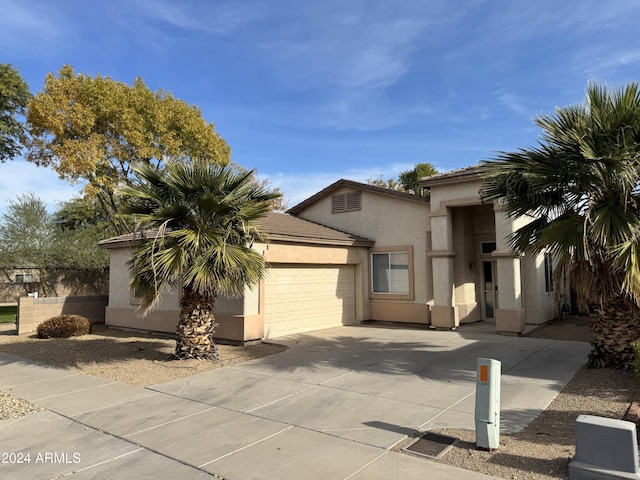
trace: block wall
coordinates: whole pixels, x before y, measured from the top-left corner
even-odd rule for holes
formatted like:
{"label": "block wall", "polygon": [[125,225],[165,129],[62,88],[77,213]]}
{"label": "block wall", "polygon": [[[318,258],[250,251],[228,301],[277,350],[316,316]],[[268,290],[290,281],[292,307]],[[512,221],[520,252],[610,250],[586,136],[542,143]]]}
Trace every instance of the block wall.
{"label": "block wall", "polygon": [[17,322],[17,329],[18,335],[24,335],[34,333],[38,325],[51,317],[63,314],[74,314],[83,316],[87,318],[93,323],[105,323],[105,310],[108,303],[108,295],[94,296],[56,297],[43,297],[39,298],[23,297],[19,299]]}

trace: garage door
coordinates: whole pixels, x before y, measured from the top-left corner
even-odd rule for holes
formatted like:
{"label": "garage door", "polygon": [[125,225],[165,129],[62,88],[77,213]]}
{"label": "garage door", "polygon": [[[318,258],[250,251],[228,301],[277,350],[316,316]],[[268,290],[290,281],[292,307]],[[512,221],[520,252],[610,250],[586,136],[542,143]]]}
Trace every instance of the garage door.
{"label": "garage door", "polygon": [[354,266],[272,266],[265,282],[265,337],[272,337],[310,331],[355,323],[355,279]]}

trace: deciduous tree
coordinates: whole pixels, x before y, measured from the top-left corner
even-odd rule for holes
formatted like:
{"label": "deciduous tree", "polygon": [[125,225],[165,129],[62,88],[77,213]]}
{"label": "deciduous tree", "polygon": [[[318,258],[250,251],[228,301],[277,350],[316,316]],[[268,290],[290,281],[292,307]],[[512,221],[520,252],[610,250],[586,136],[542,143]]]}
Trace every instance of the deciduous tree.
{"label": "deciduous tree", "polygon": [[119,216],[119,209],[113,194],[117,187],[130,182],[132,162],[160,166],[168,160],[198,158],[221,165],[229,163],[230,149],[226,142],[216,133],[214,125],[204,120],[199,109],[176,98],[168,92],[150,90],[139,77],[130,85],[106,77],[75,73],[71,66],[64,66],[57,75],[47,74],[43,88],[29,103],[27,119],[31,139],[27,159],[37,165],[53,168],[62,178],[74,182],[86,182],[85,193],[98,199],[119,233],[129,230],[126,224]]}
{"label": "deciduous tree", "polygon": [[44,293],[47,294],[47,270],[54,262],[53,256],[55,240],[55,227],[51,215],[47,212],[46,204],[33,193],[28,193],[23,195],[19,195],[16,200],[10,201],[6,211],[0,219],[0,267],[4,269],[12,269],[16,267],[30,267],[38,270],[39,281]]}
{"label": "deciduous tree", "polygon": [[400,191],[412,192],[415,194],[428,194],[428,192],[421,192],[418,184],[420,179],[426,177],[434,175],[438,173],[431,163],[418,163],[413,169],[402,172],[397,179],[395,178],[384,179],[382,175],[376,178],[370,178],[366,180],[368,184]]}
{"label": "deciduous tree", "polygon": [[428,163],[418,163],[413,169],[402,172],[399,176],[399,182],[402,186],[402,189],[406,191],[412,191],[417,194],[420,194],[419,181],[421,178],[428,177],[437,174],[438,172],[432,164]]}
{"label": "deciduous tree", "polygon": [[31,97],[27,84],[20,75],[18,71],[8,64],[0,64],[0,162],[4,162],[11,159],[20,154],[23,145],[26,140],[25,130],[25,126],[20,116],[24,114],[27,103]]}

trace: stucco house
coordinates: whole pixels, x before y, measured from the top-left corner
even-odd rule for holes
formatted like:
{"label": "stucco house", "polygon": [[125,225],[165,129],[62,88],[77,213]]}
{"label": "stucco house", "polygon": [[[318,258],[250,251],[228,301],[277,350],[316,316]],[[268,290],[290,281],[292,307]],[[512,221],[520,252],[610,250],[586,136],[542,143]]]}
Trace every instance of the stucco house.
{"label": "stucco house", "polygon": [[[217,300],[217,338],[237,342],[244,342],[372,320],[420,324],[437,328],[455,328],[462,324],[480,321],[495,322],[498,331],[517,334],[523,330],[525,323],[540,324],[555,317],[557,309],[553,294],[552,263],[549,256],[521,257],[508,248],[506,237],[528,219],[509,219],[498,204],[483,204],[479,194],[482,183],[480,168],[475,166],[422,179],[421,187],[430,189],[430,198],[341,179],[286,212],[272,213],[260,221],[269,236],[268,244],[254,244],[270,265],[267,277],[258,288],[247,289],[242,298]],[[100,245],[110,250],[110,288],[106,325],[174,333],[178,318],[178,292],[167,292],[154,311],[144,318],[137,311],[137,300],[128,287],[130,278],[127,265],[133,236],[122,236],[103,241]]]}

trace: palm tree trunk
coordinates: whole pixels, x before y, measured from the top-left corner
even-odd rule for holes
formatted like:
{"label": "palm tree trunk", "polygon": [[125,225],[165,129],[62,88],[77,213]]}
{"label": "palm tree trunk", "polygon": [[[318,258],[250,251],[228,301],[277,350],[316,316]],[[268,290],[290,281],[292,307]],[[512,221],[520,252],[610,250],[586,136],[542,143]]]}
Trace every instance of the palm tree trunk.
{"label": "palm tree trunk", "polygon": [[185,286],[180,302],[181,311],[177,331],[177,340],[175,356],[180,359],[194,358],[199,359],[218,359],[218,352],[217,347],[213,341],[213,333],[216,326],[214,315],[214,298],[197,292]]}
{"label": "palm tree trunk", "polygon": [[595,319],[592,325],[592,350],[589,356],[588,366],[592,368],[613,368],[630,369],[633,365],[634,356],[632,344],[640,338],[640,311],[630,300],[622,297],[613,297],[600,309],[595,310],[592,315]]}

